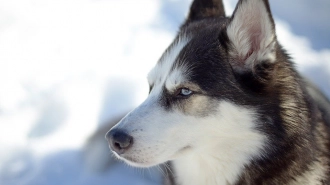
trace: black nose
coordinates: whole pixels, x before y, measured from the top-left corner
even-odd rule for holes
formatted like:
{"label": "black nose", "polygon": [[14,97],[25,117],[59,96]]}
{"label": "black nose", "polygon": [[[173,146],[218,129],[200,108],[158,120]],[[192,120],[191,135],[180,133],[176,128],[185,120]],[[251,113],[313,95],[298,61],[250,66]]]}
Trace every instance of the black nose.
{"label": "black nose", "polygon": [[122,154],[123,153],[132,146],[133,142],[133,137],[129,135],[123,131],[118,129],[112,129],[114,130],[110,130],[106,135],[106,137],[111,148],[114,151],[118,154]]}

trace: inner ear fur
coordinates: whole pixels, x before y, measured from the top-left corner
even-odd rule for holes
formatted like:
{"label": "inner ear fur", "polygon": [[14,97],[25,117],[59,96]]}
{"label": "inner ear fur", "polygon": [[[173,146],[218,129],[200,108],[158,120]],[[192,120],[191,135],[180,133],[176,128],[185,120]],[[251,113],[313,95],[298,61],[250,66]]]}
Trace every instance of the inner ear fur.
{"label": "inner ear fur", "polygon": [[240,0],[237,5],[228,25],[226,29],[226,33],[230,44],[229,54],[231,59],[230,62],[233,68],[237,71],[241,72],[254,70],[256,66],[260,66],[262,62],[272,63],[276,63],[276,55],[275,51],[276,43],[275,27],[274,23],[269,6],[268,0]]}

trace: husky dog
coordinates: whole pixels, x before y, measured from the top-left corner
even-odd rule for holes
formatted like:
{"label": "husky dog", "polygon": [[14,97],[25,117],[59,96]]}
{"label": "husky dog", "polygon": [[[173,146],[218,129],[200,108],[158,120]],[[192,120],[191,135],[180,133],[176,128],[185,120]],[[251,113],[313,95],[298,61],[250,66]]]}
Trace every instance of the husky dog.
{"label": "husky dog", "polygon": [[298,74],[285,51],[276,39],[275,26],[267,0],[240,0],[231,18],[226,18],[222,0],[196,0],[192,3],[189,15],[181,27],[177,36],[148,75],[150,90],[149,96],[142,104],[126,116],[106,134],[110,146],[116,156],[132,166],[148,167],[169,162],[170,171],[165,183],[173,185],[330,185],[330,103],[320,92]]}

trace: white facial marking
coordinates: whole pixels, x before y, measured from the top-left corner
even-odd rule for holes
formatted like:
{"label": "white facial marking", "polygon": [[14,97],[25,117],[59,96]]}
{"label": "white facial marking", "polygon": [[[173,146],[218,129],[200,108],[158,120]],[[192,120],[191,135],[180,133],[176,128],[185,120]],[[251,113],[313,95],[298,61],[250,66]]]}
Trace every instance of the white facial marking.
{"label": "white facial marking", "polygon": [[154,68],[149,72],[148,76],[148,80],[150,85],[159,86],[163,86],[168,78],[170,78],[168,83],[170,83],[167,85],[172,85],[180,82],[183,80],[182,73],[183,71],[180,69],[175,69],[171,74],[171,70],[178,56],[182,49],[186,46],[190,39],[186,36],[180,36],[174,43],[164,54],[160,60]]}
{"label": "white facial marking", "polygon": [[165,82],[165,86],[170,92],[174,91],[177,87],[179,85],[187,81],[186,76],[189,76],[188,70],[184,67],[181,66],[180,68],[176,68],[172,71],[168,77]]}
{"label": "white facial marking", "polygon": [[254,111],[231,103],[223,101],[221,102],[216,115],[211,116],[201,119],[197,119],[193,122],[186,123],[186,127],[184,132],[189,132],[194,139],[191,144],[192,148],[190,152],[186,152],[184,156],[173,161],[175,171],[177,175],[177,180],[180,185],[215,185],[213,184],[222,185],[233,184],[242,170],[250,161],[252,157],[260,157],[262,148],[266,142],[266,137],[257,131],[255,130],[256,118]]}

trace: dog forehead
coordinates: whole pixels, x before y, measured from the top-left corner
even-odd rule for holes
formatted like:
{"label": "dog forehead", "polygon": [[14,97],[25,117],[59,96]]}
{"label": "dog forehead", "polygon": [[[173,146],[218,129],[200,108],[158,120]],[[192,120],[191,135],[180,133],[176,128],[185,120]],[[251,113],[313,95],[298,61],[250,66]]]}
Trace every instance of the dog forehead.
{"label": "dog forehead", "polygon": [[[193,23],[183,26],[177,37],[164,53],[154,68],[148,73],[148,81],[150,86],[154,87],[159,86],[161,90],[165,87],[169,91],[176,89],[181,84],[189,81],[196,84],[203,85],[208,78],[212,78],[219,74],[221,69],[226,70],[226,64],[222,60],[226,54],[225,49],[218,40],[219,40],[219,32],[226,23],[226,19],[220,19],[220,21],[216,20],[208,20],[206,23],[202,22]],[[210,84],[210,82],[206,84]]]}
{"label": "dog forehead", "polygon": [[188,43],[191,39],[189,37],[183,34],[184,35],[178,36],[175,40],[164,53],[154,68],[149,72],[148,77],[148,81],[151,86],[156,85],[165,84],[166,88],[170,88],[167,86],[171,86],[174,83],[178,83],[184,79],[183,74],[184,67],[182,66],[176,66],[177,60],[181,60],[178,57],[180,53]]}

